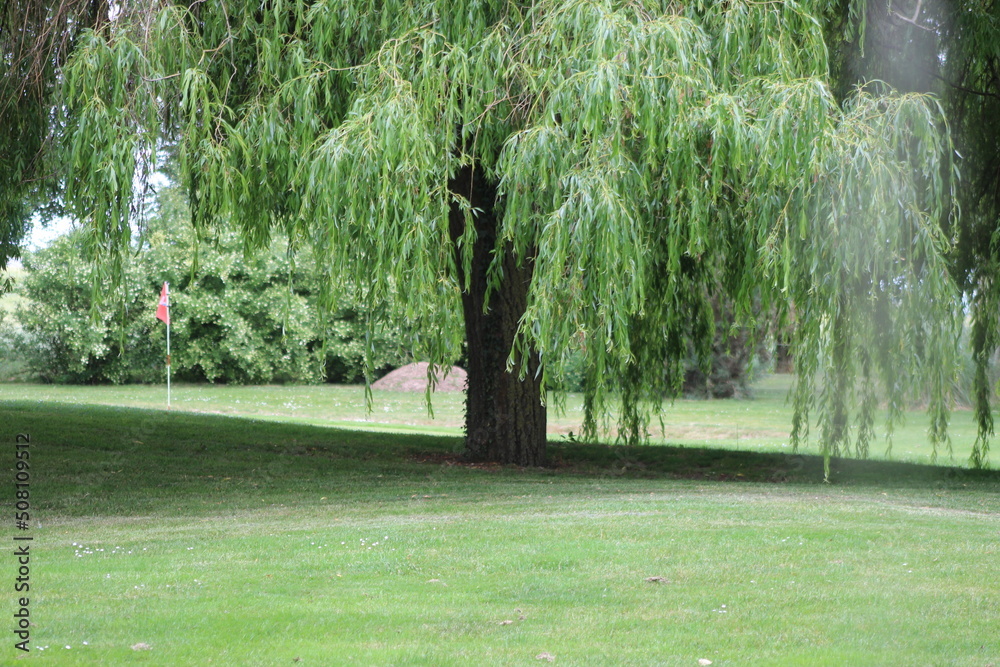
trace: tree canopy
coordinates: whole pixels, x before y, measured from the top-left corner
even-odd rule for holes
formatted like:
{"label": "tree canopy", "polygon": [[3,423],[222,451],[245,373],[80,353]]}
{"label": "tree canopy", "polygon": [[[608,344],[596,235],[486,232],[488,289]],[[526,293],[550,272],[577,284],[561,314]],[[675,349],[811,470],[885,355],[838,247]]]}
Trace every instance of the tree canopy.
{"label": "tree canopy", "polygon": [[33,214],[57,209],[58,171],[52,163],[53,133],[60,115],[59,92],[59,71],[73,49],[77,37],[83,29],[100,27],[108,18],[108,3],[102,0],[7,0],[0,9],[0,270],[4,269],[11,258],[18,257]]}
{"label": "tree canopy", "polygon": [[[470,355],[467,449],[470,456],[534,465],[544,460],[544,410],[521,417],[560,376],[571,350],[586,351],[587,435],[594,435],[612,400],[621,397],[619,435],[630,442],[641,439],[664,394],[678,390],[690,339],[709,347],[713,323],[707,293],[718,277],[745,316],[755,302],[796,308],[799,382],[795,439],[807,435],[810,410],[819,409],[824,454],[867,453],[879,390],[887,395],[892,426],[912,381],[931,381],[933,440],[943,443],[957,322],[945,258],[953,241],[939,222],[952,216],[953,153],[942,110],[932,98],[872,84],[854,90],[842,101],[833,94],[820,6],[810,2],[611,0],[399,0],[359,2],[276,0],[268,2],[164,3],[123,16],[83,38],[64,75],[68,121],[64,129],[66,201],[86,224],[92,255],[113,272],[127,247],[136,173],[146,171],[162,140],[176,140],[194,222],[203,228],[231,218],[249,246],[266,246],[275,229],[317,254],[328,304],[348,275],[377,315],[387,302],[398,303],[421,336],[415,353],[450,364],[466,340]],[[503,348],[501,353],[471,358],[486,348]],[[499,404],[528,385],[525,397]]]}
{"label": "tree canopy", "polygon": [[971,351],[975,369],[975,406],[979,430],[972,463],[983,465],[993,431],[988,367],[1000,341],[1000,224],[1000,127],[995,120],[1000,117],[1000,5],[994,0],[959,1],[925,0],[870,2],[866,0],[842,0],[831,5],[826,24],[833,53],[832,66],[835,92],[843,97],[857,82],[881,78],[901,91],[936,94],[949,119],[962,178],[955,194],[962,215],[955,220],[948,216],[941,220],[942,228],[956,239],[948,264],[957,283],[966,295],[972,320]]}
{"label": "tree canopy", "polygon": [[58,238],[51,246],[25,254],[23,278],[14,290],[24,299],[11,326],[0,321],[0,337],[8,340],[5,351],[24,362],[26,376],[47,382],[96,384],[101,383],[164,382],[165,327],[151,315],[164,280],[170,283],[174,381],[266,384],[278,382],[312,383],[326,381],[354,383],[364,380],[365,348],[375,370],[386,371],[410,361],[401,353],[403,332],[397,329],[379,330],[369,339],[362,308],[346,296],[332,313],[316,309],[316,278],[310,258],[288,256],[284,238],[277,238],[268,250],[246,257],[238,233],[222,229],[211,239],[198,239],[190,225],[185,198],[177,186],[161,183],[144,233],[124,260],[125,273],[116,286],[110,278],[98,286],[104,291],[118,293],[120,307],[93,309],[94,266],[81,254],[81,229]]}

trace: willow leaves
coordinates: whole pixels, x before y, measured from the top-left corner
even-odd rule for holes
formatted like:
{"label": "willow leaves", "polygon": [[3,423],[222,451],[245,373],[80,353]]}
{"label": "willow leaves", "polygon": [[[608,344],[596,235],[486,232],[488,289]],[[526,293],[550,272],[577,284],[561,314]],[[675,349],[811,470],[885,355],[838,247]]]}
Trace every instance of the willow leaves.
{"label": "willow leaves", "polygon": [[[827,455],[845,453],[846,405],[860,395],[858,453],[867,451],[873,401],[886,390],[894,415],[912,382],[934,377],[934,438],[944,441],[944,401],[954,333],[953,292],[939,259],[948,244],[933,221],[947,212],[952,175],[947,130],[933,101],[874,87],[859,91],[844,109],[830,96],[824,35],[808,3],[614,1],[610,0],[317,2],[281,1],[163,8],[149,26],[139,57],[121,64],[123,78],[98,91],[96,72],[125,47],[115,34],[92,37],[96,45],[68,69],[69,104],[79,120],[66,131],[79,212],[95,201],[94,229],[121,230],[132,185],[127,154],[143,149],[106,140],[130,122],[149,145],[154,134],[179,140],[197,225],[234,221],[250,245],[264,245],[276,225],[318,253],[330,304],[348,273],[377,313],[392,301],[425,333],[414,345],[438,363],[454,360],[462,339],[458,303],[476,234],[470,200],[448,186],[460,169],[471,167],[498,185],[498,258],[508,249],[533,268],[532,283],[509,365],[522,374],[530,351],[541,354],[543,383],[557,383],[570,350],[586,351],[589,431],[615,400],[623,401],[621,437],[639,441],[665,393],[672,394],[689,339],[704,350],[713,333],[708,295],[721,284],[745,316],[766,306],[794,313],[803,363],[796,436],[805,434],[809,408],[818,399]],[[467,222],[457,235],[448,220],[453,205],[463,210]],[[507,278],[497,262],[491,274],[493,291]],[[110,116],[87,111],[108,106],[123,95]],[[822,378],[826,391],[810,394],[813,378]],[[84,158],[108,166],[95,172]],[[124,237],[104,234],[112,247]]]}

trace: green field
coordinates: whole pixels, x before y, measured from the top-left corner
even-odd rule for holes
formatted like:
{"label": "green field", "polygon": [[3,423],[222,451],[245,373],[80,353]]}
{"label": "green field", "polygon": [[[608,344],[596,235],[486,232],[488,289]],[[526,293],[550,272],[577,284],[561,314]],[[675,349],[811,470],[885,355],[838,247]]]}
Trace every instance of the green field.
{"label": "green field", "polygon": [[[204,412],[235,410],[264,419],[69,403],[155,403],[163,392],[154,388],[40,388],[13,384],[2,388],[0,416],[12,478],[14,434],[30,433],[32,525],[31,617],[32,652],[21,658],[9,633],[0,664],[40,661],[58,665],[529,665],[554,663],[572,665],[723,665],[989,665],[1000,661],[1000,473],[899,462],[835,460],[832,484],[822,484],[822,461],[815,456],[753,451],[751,436],[716,440],[727,448],[655,446],[627,448],[575,444],[556,434],[551,445],[552,469],[461,465],[459,437],[324,428],[322,403],[352,390],[328,388],[179,388],[178,407],[196,405]],[[719,425],[748,408],[751,417],[728,428],[759,432],[780,421],[780,396],[749,402],[678,403],[674,409],[693,424]],[[377,398],[375,416],[389,415],[396,428],[453,429],[459,404],[436,406],[441,426],[427,426],[419,397]],[[339,414],[364,419],[362,396]],[[12,586],[16,568],[10,555],[6,585]],[[7,594],[8,615],[16,610],[13,592]],[[761,449],[781,450],[779,438]]]}
{"label": "green field", "polygon": [[[464,411],[462,394],[436,393],[433,399],[433,417],[428,414],[423,393],[375,391],[372,412],[366,411],[363,387],[330,385],[308,386],[272,386],[174,385],[171,401],[175,410],[354,429],[460,436]],[[767,452],[790,452],[791,405],[786,400],[792,377],[778,374],[755,384],[752,400],[679,400],[665,407],[663,429],[655,420],[651,427],[654,443]],[[88,387],[20,384],[0,384],[0,400],[29,400],[166,409],[166,387],[137,385]],[[926,436],[927,416],[915,409],[893,433],[891,459],[923,463],[933,462],[932,450]],[[970,409],[954,410],[950,431],[953,442],[953,456],[942,450],[936,462],[965,467],[977,431]],[[565,411],[549,408],[550,440],[571,440],[580,434],[583,418],[583,402],[580,394],[565,395]],[[873,458],[884,458],[887,442],[880,440],[871,445]],[[817,443],[808,442],[801,453],[818,453]]]}

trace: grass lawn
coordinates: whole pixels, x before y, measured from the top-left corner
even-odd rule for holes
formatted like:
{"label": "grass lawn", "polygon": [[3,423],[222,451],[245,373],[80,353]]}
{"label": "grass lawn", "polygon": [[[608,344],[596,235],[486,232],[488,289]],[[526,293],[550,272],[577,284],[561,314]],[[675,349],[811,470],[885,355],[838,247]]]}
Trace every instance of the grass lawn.
{"label": "grass lawn", "polygon": [[[176,410],[250,417],[255,419],[389,432],[460,436],[464,412],[464,397],[457,393],[435,394],[433,401],[433,418],[428,414],[422,393],[374,391],[373,411],[366,411],[363,386],[264,386],[174,385],[173,405]],[[775,374],[754,385],[754,400],[679,400],[666,407],[663,428],[657,423],[652,424],[653,442],[675,445],[720,448],[760,452],[790,452],[791,405],[785,400],[792,382],[791,376]],[[83,404],[115,405],[157,409],[165,409],[165,387],[137,385],[91,387],[0,383],[0,401],[25,399]],[[953,412],[949,431],[953,441],[953,456],[942,450],[936,462],[926,435],[928,417],[914,410],[894,432],[891,459],[922,463],[940,462],[951,465],[966,466],[977,431],[971,410],[961,409]],[[583,400],[580,394],[565,395],[565,410],[561,413],[553,407],[549,411],[549,438],[566,441],[580,434],[583,417]],[[883,439],[872,444],[871,457],[884,458],[886,444]],[[802,453],[816,453],[819,447],[813,442],[803,446]],[[876,420],[877,434],[881,424]]]}
{"label": "grass lawn", "polygon": [[[0,420],[12,479],[14,433],[31,435],[32,566],[31,583],[32,652],[21,659],[9,634],[0,665],[38,660],[55,665],[538,665],[698,665],[701,658],[719,665],[1000,665],[1000,473],[908,463],[834,461],[834,484],[822,485],[822,464],[816,457],[739,449],[653,446],[634,449],[552,442],[553,469],[462,466],[453,461],[461,440],[453,436],[347,430],[278,421],[276,406],[250,406],[269,420],[32,400],[0,401]],[[14,585],[14,558],[7,556],[8,587]],[[7,592],[8,620],[15,609],[14,593]]]}

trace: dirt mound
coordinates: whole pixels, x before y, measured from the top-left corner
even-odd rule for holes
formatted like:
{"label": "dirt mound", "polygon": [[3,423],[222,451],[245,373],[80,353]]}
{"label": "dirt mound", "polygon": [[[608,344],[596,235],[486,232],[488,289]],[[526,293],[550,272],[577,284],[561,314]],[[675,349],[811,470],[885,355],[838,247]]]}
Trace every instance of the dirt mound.
{"label": "dirt mound", "polygon": [[[427,386],[428,362],[416,362],[396,369],[372,384],[373,389],[396,391],[425,391]],[[465,391],[467,374],[461,367],[453,366],[444,378],[444,369],[439,368],[435,374],[436,380],[434,391],[439,392],[456,392]]]}

